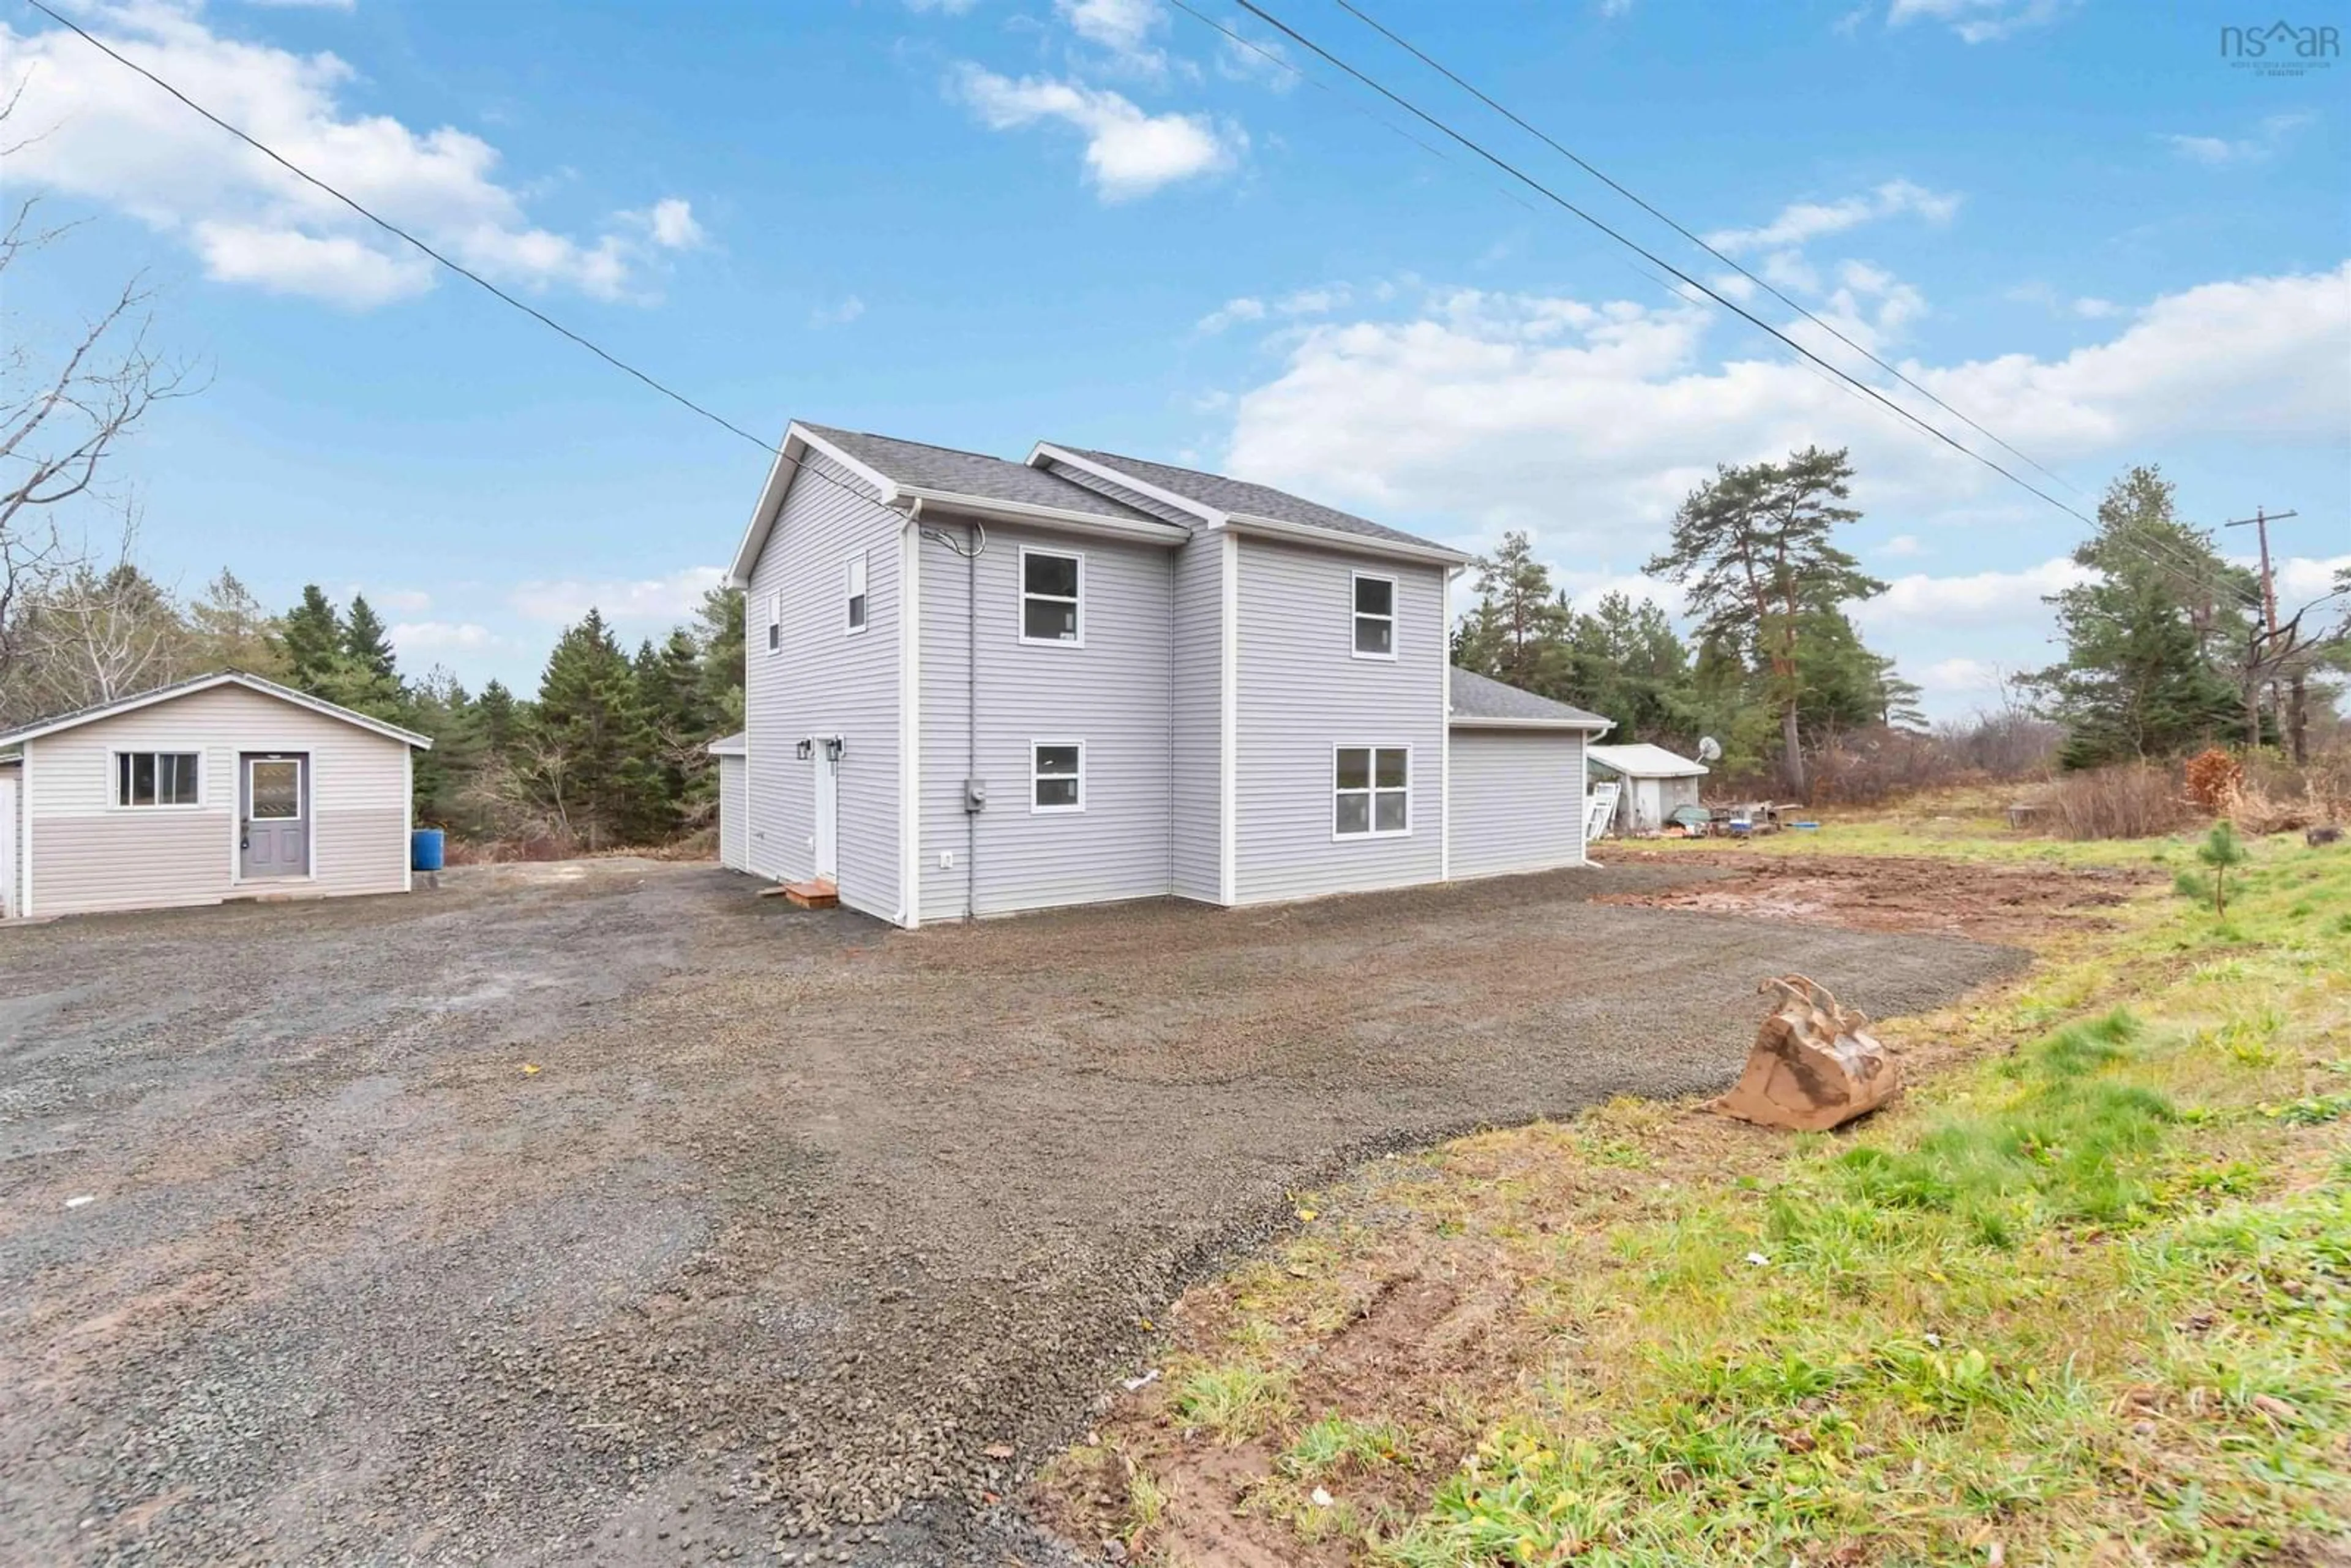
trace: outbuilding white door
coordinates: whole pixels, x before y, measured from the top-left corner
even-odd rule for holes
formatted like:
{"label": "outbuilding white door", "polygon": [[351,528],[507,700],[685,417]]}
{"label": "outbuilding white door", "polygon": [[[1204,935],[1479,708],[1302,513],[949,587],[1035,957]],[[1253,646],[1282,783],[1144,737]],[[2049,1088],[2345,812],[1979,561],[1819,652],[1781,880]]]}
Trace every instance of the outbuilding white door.
{"label": "outbuilding white door", "polygon": [[819,737],[811,750],[814,773],[814,877],[838,880],[838,790],[841,743],[837,737]]}
{"label": "outbuilding white door", "polygon": [[17,820],[18,800],[18,781],[13,773],[0,773],[0,917],[12,917],[17,915],[17,852],[20,830]]}

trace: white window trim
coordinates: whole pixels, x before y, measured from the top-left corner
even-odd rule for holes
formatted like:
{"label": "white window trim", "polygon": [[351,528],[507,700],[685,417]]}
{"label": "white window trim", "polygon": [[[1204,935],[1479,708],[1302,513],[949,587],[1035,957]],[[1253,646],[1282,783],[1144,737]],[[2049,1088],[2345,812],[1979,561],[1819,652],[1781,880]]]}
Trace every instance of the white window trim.
{"label": "white window trim", "polygon": [[768,608],[766,651],[769,657],[779,657],[783,650],[780,630],[782,621],[782,593],[780,589],[771,589],[766,596]]}
{"label": "white window trim", "polygon": [[[1355,570],[1351,572],[1348,626],[1351,656],[1361,660],[1394,663],[1397,657],[1397,611],[1400,596],[1400,581],[1391,574]],[[1384,617],[1361,612],[1357,607],[1357,585],[1366,579],[1386,582],[1390,589],[1390,612]],[[1385,653],[1364,652],[1357,645],[1358,622],[1365,619],[1386,619],[1389,628],[1389,650]]]}
{"label": "white window trim", "polygon": [[[212,772],[207,748],[201,745],[157,742],[109,747],[105,789],[110,811],[142,813],[202,811],[211,807]],[[192,803],[131,805],[120,800],[120,761],[123,757],[152,754],[193,754],[197,758],[197,800]]]}
{"label": "white window trim", "polygon": [[[307,754],[284,753],[276,755],[247,754],[241,757],[245,775],[240,781],[240,820],[246,821],[266,821],[273,823],[299,822],[308,825],[309,815],[308,804],[304,798],[308,793],[309,766]],[[291,761],[297,762],[297,814],[289,818],[257,819],[248,815],[253,796],[252,769],[260,764]]]}
{"label": "white window trim", "polygon": [[[1330,798],[1330,836],[1334,844],[1364,841],[1402,839],[1413,837],[1416,768],[1413,745],[1408,744],[1350,741],[1335,743],[1332,746],[1329,794]],[[1406,781],[1404,789],[1405,810],[1405,827],[1397,830],[1381,830],[1376,827],[1376,796],[1384,791],[1376,785],[1378,750],[1401,750],[1406,758]],[[1342,790],[1337,781],[1337,753],[1344,749],[1364,749],[1374,753],[1370,760],[1370,786],[1361,790]],[[1341,794],[1362,793],[1367,798],[1368,820],[1374,825],[1363,832],[1341,832],[1337,827],[1336,808]]]}
{"label": "white window trim", "polygon": [[[1082,740],[1066,739],[1035,739],[1030,742],[1031,763],[1030,769],[1029,811],[1031,815],[1082,814],[1086,802],[1086,744]],[[1045,747],[1071,747],[1077,752],[1077,799],[1074,804],[1047,806],[1038,804],[1036,785],[1043,779],[1070,777],[1063,774],[1042,775],[1038,768],[1038,753]]]}
{"label": "white window trim", "polygon": [[[1021,645],[1081,649],[1085,644],[1088,618],[1085,598],[1086,559],[1083,551],[1051,548],[1022,546],[1019,551],[1016,614],[1016,630]],[[1031,596],[1027,588],[1026,562],[1032,554],[1075,560],[1077,567],[1077,592],[1074,599],[1077,635],[1072,639],[1030,637],[1026,631],[1026,603]],[[1041,600],[1053,603],[1071,602],[1055,595],[1035,595]]]}
{"label": "white window trim", "polygon": [[[849,556],[844,563],[843,599],[844,635],[862,635],[871,624],[872,609],[867,551],[861,550]],[[854,624],[849,623],[849,608],[852,601],[861,597],[865,601],[863,620]],[[859,581],[860,577],[866,579],[862,586]]]}

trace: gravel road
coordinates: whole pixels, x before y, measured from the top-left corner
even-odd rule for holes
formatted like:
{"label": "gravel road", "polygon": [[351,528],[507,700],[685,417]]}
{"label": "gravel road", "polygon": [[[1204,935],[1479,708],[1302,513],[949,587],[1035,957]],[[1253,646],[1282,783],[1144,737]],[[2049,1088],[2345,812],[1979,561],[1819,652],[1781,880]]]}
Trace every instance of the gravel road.
{"label": "gravel road", "polygon": [[796,912],[716,868],[610,861],[467,870],[410,897],[102,917],[0,932],[0,1562],[1044,1563],[1052,1551],[993,1500],[1084,1425],[1107,1386],[1149,1364],[1152,1316],[1187,1281],[1287,1218],[1285,1196],[1371,1154],[1483,1124],[1570,1111],[1611,1093],[1678,1094],[1727,1082],[1752,1033],[1761,976],[1801,969],[1874,1015],[1931,1008],[2022,963],[2022,954],[1974,943],[1590,902],[1710,874],[1679,866],[1618,867],[1236,913],[1165,903],[896,934],[846,912]]}

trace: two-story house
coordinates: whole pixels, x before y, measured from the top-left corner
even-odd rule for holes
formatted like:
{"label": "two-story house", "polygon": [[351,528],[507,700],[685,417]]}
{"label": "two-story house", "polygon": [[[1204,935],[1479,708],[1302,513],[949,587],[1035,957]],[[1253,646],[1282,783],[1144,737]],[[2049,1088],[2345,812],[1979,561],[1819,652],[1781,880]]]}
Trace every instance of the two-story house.
{"label": "two-story house", "polygon": [[741,744],[740,864],[776,881],[831,881],[842,904],[898,925],[1159,894],[1237,905],[1577,864],[1583,860],[1584,746],[1608,721],[1450,667],[1448,589],[1469,558],[1451,549],[1264,486],[1081,448],[1040,444],[1023,462],[793,423],[729,571],[747,594],[747,723]]}

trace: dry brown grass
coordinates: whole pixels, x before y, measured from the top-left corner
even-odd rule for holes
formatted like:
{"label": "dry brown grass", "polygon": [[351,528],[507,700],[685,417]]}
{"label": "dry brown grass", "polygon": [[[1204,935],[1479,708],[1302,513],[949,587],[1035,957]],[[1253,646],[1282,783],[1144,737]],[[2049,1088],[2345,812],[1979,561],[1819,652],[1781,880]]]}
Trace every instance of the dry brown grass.
{"label": "dry brown grass", "polygon": [[2199,814],[2169,768],[2134,762],[2064,776],[2043,789],[2034,799],[2049,832],[2069,840],[2149,838],[2183,830],[2199,820]]}

